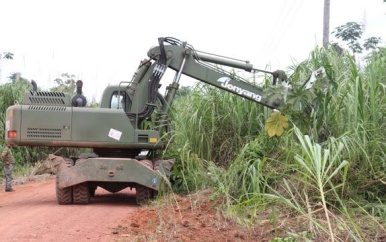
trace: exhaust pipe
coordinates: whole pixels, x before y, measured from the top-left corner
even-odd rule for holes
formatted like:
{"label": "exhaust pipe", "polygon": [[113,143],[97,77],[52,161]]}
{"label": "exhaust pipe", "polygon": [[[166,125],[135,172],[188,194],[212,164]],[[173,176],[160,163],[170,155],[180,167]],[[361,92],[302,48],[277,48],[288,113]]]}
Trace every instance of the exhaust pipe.
{"label": "exhaust pipe", "polygon": [[37,92],[37,85],[35,81],[33,80],[31,80],[31,82],[33,89],[33,94],[36,94]]}
{"label": "exhaust pipe", "polygon": [[79,79],[76,83],[77,89],[77,93],[72,99],[72,106],[75,107],[83,107],[85,106],[87,102],[86,98],[82,93],[83,82],[80,80]]}

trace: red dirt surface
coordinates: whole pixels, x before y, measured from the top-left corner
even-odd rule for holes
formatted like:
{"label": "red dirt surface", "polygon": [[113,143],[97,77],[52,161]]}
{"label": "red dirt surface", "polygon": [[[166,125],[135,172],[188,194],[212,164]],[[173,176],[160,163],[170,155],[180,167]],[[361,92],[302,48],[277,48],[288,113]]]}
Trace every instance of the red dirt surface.
{"label": "red dirt surface", "polygon": [[261,242],[268,241],[274,237],[274,231],[272,227],[269,223],[263,221],[259,226],[247,228],[241,226],[233,221],[229,220],[218,214],[215,203],[211,202],[209,198],[211,193],[207,190],[198,194],[182,197],[177,196],[175,197],[163,198],[155,204],[141,208],[135,213],[121,222],[117,229],[117,237],[121,241],[148,241],[167,242],[171,241],[188,242],[192,241],[203,242],[216,242],[257,241]]}
{"label": "red dirt surface", "polygon": [[262,226],[258,229],[249,229],[242,228],[233,222],[218,216],[213,203],[209,202],[208,194],[203,193],[195,197],[175,197],[166,198],[156,202],[158,206],[152,205],[140,207],[135,204],[135,194],[128,189],[112,194],[100,188],[97,189],[96,194],[88,205],[58,205],[56,200],[54,175],[42,181],[31,181],[21,184],[14,185],[15,192],[8,193],[4,192],[4,185],[0,185],[0,241],[78,241],[120,241],[214,241],[267,241],[273,237],[273,229]]}
{"label": "red dirt surface", "polygon": [[55,181],[54,177],[50,177],[46,180],[37,182],[30,182],[20,185],[14,185],[15,192],[4,192],[4,185],[0,185],[0,216],[1,220],[0,231],[0,241],[63,241],[116,241],[116,237],[112,233],[121,219],[128,217],[139,209],[135,202],[134,194],[122,193],[110,194],[99,188],[96,192],[96,196],[92,198],[90,204],[86,205],[58,205],[55,193]]}

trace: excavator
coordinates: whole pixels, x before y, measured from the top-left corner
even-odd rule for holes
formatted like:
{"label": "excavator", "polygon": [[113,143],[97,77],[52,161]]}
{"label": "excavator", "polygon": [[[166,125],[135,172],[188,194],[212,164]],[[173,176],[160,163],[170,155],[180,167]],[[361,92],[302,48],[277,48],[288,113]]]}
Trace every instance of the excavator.
{"label": "excavator", "polygon": [[[261,72],[272,76],[272,86],[286,82],[287,77],[284,71],[269,71],[257,69],[249,62],[198,51],[186,42],[170,37],[158,38],[158,45],[150,49],[147,54],[148,58],[142,61],[131,80],[114,85],[107,86],[104,91],[98,108],[87,107],[85,98],[82,91],[83,85],[82,81],[76,81],[77,91],[76,96],[61,92],[39,91],[36,83],[32,81],[33,90],[26,92],[22,103],[7,107],[5,123],[5,140],[8,145],[24,146],[90,148],[92,152],[79,155],[79,157],[66,157],[65,162],[59,162],[56,177],[56,196],[58,204],[87,204],[99,186],[111,193],[118,192],[126,188],[136,189],[136,201],[139,205],[153,198],[162,187],[169,174],[175,160],[164,160],[157,158],[156,153],[165,149],[167,140],[163,138],[168,129],[168,113],[179,88],[182,74],[272,109],[278,109],[285,104],[283,100],[264,97],[263,93],[264,89],[245,80],[224,68],[238,69],[251,73]],[[165,96],[160,94],[161,81],[167,69],[176,71],[173,80],[166,88]],[[312,85],[319,73],[313,72],[307,86]]]}

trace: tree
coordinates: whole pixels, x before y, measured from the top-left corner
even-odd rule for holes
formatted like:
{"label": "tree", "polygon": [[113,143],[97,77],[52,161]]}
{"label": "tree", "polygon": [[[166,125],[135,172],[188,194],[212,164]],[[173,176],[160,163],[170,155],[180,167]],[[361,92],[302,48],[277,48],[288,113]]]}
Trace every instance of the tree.
{"label": "tree", "polygon": [[10,52],[4,52],[0,54],[0,59],[13,59],[14,54]]}
{"label": "tree", "polygon": [[329,41],[329,31],[330,13],[330,0],[324,0],[324,8],[323,25],[323,46],[325,47],[328,45]]}
{"label": "tree", "polygon": [[[10,60],[13,59],[14,54],[10,52],[1,52],[0,55],[0,62],[2,59],[6,59]],[[1,81],[1,65],[0,67],[0,83]]]}
{"label": "tree", "polygon": [[378,46],[381,42],[382,41],[380,37],[371,37],[367,39],[366,39],[363,45],[363,46],[365,49],[366,50],[373,50],[378,48]]}
{"label": "tree", "polygon": [[75,93],[76,89],[75,75],[70,74],[66,73],[61,74],[61,76],[63,78],[57,78],[53,81],[56,83],[56,86],[52,88],[51,87],[51,91],[61,92],[65,92],[70,94],[71,95]]}
{"label": "tree", "polygon": [[339,26],[331,33],[335,34],[335,37],[347,43],[348,47],[352,50],[354,57],[356,53],[361,53],[363,49],[359,43],[358,41],[361,37],[363,33],[361,26],[357,23],[355,22],[349,22],[344,25]]}
{"label": "tree", "polygon": [[[332,33],[336,38],[341,40],[346,43],[348,47],[352,52],[355,60],[355,55],[362,53],[364,49],[367,51],[377,49],[382,40],[380,37],[371,37],[367,39],[363,40],[363,45],[361,42],[363,31],[361,25],[355,22],[349,22],[344,25],[338,26]],[[338,46],[338,43],[334,43],[335,46]]]}
{"label": "tree", "polygon": [[21,73],[17,72],[16,73],[12,73],[8,78],[11,80],[12,84],[14,84],[18,82],[23,83],[29,85],[30,85],[29,81],[25,78],[21,76]]}

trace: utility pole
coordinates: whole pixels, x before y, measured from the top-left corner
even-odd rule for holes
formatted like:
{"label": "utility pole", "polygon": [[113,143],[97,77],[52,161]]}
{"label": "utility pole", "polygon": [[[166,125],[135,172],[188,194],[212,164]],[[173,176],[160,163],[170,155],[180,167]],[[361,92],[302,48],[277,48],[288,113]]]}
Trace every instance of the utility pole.
{"label": "utility pole", "polygon": [[330,13],[330,0],[324,0],[324,7],[323,24],[323,47],[325,47],[328,45],[329,41],[329,31]]}

